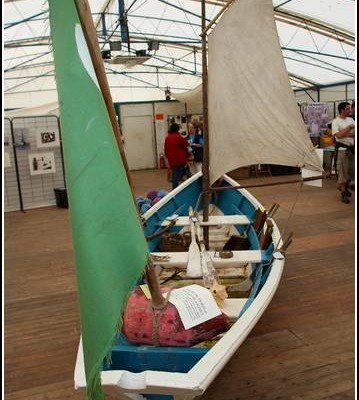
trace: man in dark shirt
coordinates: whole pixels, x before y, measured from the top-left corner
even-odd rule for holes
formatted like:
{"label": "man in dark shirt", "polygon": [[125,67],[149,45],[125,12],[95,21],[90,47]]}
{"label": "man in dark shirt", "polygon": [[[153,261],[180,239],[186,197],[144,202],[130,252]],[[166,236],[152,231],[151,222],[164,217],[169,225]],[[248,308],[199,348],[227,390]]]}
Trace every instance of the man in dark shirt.
{"label": "man in dark shirt", "polygon": [[185,173],[188,157],[188,152],[189,144],[186,138],[182,137],[179,132],[179,125],[174,123],[170,126],[168,134],[165,139],[164,149],[169,165],[172,170],[172,189],[176,188],[179,184],[181,180]]}

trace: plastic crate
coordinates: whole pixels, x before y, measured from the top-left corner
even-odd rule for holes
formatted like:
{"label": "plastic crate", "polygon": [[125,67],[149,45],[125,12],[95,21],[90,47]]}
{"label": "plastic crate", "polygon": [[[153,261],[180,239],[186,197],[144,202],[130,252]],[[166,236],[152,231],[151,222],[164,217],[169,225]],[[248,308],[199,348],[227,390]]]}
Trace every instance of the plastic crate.
{"label": "plastic crate", "polygon": [[141,346],[130,344],[125,337],[121,334],[116,344],[112,347],[111,364],[107,365],[104,361],[104,370],[115,370],[122,369],[137,373],[149,369],[157,371],[187,372],[208,352],[208,348],[193,347],[191,348],[167,347]]}

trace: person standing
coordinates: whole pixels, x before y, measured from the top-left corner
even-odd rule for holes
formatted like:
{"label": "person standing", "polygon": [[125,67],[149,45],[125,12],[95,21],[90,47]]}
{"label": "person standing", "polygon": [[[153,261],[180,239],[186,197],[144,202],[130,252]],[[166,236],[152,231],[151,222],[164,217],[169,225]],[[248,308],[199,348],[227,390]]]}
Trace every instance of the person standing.
{"label": "person standing", "polygon": [[191,164],[191,172],[194,174],[202,170],[203,152],[203,147],[204,141],[202,133],[199,128],[199,126],[194,123],[190,123],[188,126],[189,132],[189,140],[193,153],[193,160]]}
{"label": "person standing", "polygon": [[179,124],[174,123],[170,126],[168,134],[165,139],[164,150],[168,162],[171,169],[171,173],[172,189],[176,188],[186,173],[186,169],[188,158],[189,144],[187,139],[182,136],[179,132]]}
{"label": "person standing", "polygon": [[351,197],[350,186],[351,180],[354,180],[355,168],[354,142],[355,134],[355,121],[350,117],[351,109],[349,102],[341,102],[338,107],[339,116],[332,121],[332,131],[336,141],[335,146],[337,153],[338,190],[339,189],[341,193],[341,202],[348,203],[350,202],[349,197]]}

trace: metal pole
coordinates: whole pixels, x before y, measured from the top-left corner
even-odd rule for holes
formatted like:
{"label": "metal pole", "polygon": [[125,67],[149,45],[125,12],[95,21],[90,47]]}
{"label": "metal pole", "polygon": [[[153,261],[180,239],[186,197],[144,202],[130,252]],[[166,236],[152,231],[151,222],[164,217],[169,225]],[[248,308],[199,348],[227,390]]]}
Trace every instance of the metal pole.
{"label": "metal pole", "polygon": [[318,176],[303,178],[283,181],[269,182],[265,183],[242,185],[234,186],[214,187],[210,188],[210,191],[213,192],[237,189],[244,189],[262,187],[275,186],[288,184],[301,183],[305,183],[305,182],[317,180],[327,178],[323,175],[318,175]]}
{"label": "metal pole", "polygon": [[10,131],[12,140],[12,144],[14,159],[16,178],[19,197],[20,209],[22,212],[26,212],[24,210],[23,198],[22,197],[21,183],[17,156],[15,139],[14,132],[13,122],[10,118],[9,123],[10,121]]}
{"label": "metal pole", "polygon": [[60,118],[56,116],[57,123],[58,127],[59,136],[60,144],[60,149],[62,168],[64,185],[65,189],[67,187],[66,180],[65,169],[63,151],[63,147],[61,131]]}

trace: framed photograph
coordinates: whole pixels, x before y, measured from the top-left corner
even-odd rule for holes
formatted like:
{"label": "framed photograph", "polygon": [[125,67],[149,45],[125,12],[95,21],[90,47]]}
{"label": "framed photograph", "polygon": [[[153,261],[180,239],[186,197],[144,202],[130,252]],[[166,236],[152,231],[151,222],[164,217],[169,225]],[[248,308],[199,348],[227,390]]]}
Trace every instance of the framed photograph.
{"label": "framed photograph", "polygon": [[14,128],[14,133],[15,147],[18,149],[25,149],[29,147],[30,143],[29,130],[26,128]]}
{"label": "framed photograph", "polygon": [[53,152],[49,152],[47,153],[33,154],[29,154],[29,160],[30,174],[33,175],[40,175],[44,174],[55,173],[56,172],[55,163],[54,153]]}
{"label": "framed photograph", "polygon": [[55,147],[60,147],[59,134],[57,130],[42,130],[42,131],[36,133],[37,148]]}

